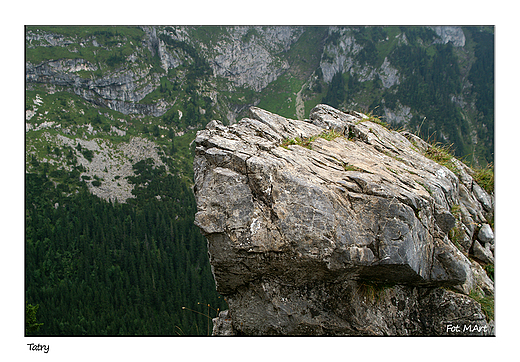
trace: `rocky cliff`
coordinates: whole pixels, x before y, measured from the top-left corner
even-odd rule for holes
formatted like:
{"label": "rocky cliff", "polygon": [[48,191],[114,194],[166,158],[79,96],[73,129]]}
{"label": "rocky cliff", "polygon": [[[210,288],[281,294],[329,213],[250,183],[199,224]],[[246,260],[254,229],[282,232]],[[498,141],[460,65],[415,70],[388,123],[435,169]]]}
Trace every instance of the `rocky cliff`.
{"label": "rocky cliff", "polygon": [[215,322],[214,335],[487,335],[494,334],[492,316],[486,315],[477,300],[492,299],[495,286],[482,267],[494,263],[494,236],[487,220],[493,220],[494,198],[482,189],[472,178],[473,171],[453,157],[444,167],[430,159],[436,149],[411,133],[391,131],[363,114],[342,112],[325,105],[318,105],[311,112],[308,120],[292,120],[252,107],[248,118],[228,127],[215,120],[197,134],[194,166],[197,207],[195,222],[207,238],[211,264],[218,292],[225,296],[229,307]]}

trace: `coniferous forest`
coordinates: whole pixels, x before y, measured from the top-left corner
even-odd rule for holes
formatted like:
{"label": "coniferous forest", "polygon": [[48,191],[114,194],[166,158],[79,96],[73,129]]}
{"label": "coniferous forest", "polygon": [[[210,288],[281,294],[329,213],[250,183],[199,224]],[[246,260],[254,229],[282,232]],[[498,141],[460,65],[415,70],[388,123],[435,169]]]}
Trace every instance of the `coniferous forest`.
{"label": "coniferous forest", "polygon": [[[215,317],[217,308],[225,309],[225,302],[216,292],[209,265],[205,240],[193,223],[196,206],[193,194],[186,182],[151,166],[151,162],[140,162],[141,168],[134,180],[137,185],[149,181],[149,187],[137,187],[137,197],[126,204],[112,203],[92,195],[82,183],[78,183],[79,191],[66,198],[44,173],[26,173],[26,299],[30,305],[37,304],[36,321],[43,324],[34,331],[26,330],[27,334],[46,335],[206,335],[211,333],[211,320],[202,314]],[[150,196],[156,187],[167,191],[160,201]]]}

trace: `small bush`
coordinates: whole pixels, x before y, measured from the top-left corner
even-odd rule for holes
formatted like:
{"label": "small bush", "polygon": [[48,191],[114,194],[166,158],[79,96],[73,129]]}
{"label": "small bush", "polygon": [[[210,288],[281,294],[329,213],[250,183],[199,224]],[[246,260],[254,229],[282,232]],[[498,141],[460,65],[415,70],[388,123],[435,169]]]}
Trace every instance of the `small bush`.
{"label": "small bush", "polygon": [[475,181],[487,192],[491,194],[494,193],[494,168],[493,164],[489,164],[484,168],[476,169],[474,177]]}
{"label": "small bush", "polygon": [[384,298],[385,294],[387,290],[392,288],[396,285],[392,283],[379,283],[370,281],[362,280],[358,285],[357,292],[363,297],[372,302],[377,303]]}
{"label": "small bush", "polygon": [[452,160],[454,156],[451,147],[453,145],[446,145],[439,143],[430,146],[423,154],[425,156],[430,159],[447,168],[457,175],[460,173]]}
{"label": "small bush", "polygon": [[345,163],[343,165],[344,170],[347,171],[353,171],[362,172],[366,172],[366,171],[356,166]]}
{"label": "small bush", "polygon": [[484,266],[484,270],[485,270],[489,278],[493,280],[494,282],[494,265],[492,264],[488,264]]}
{"label": "small bush", "polygon": [[287,150],[289,145],[299,145],[306,148],[311,149],[312,149],[311,143],[317,138],[317,136],[314,136],[310,137],[302,137],[290,138],[286,139],[282,142],[280,146],[286,148]]}
{"label": "small bush", "polygon": [[476,301],[481,305],[481,308],[485,315],[488,322],[492,320],[494,320],[494,297],[492,296],[483,296],[483,297],[478,293],[474,291],[470,292],[469,297],[470,297]]}
{"label": "small bush", "polygon": [[93,162],[92,161],[94,155],[92,151],[88,149],[85,148],[81,151],[83,155],[89,162]]}
{"label": "small bush", "polygon": [[288,138],[283,141],[280,146],[288,149],[288,146],[293,145],[299,145],[308,149],[312,149],[312,144],[318,137],[330,141],[338,137],[340,137],[343,135],[333,130],[328,130],[330,131],[325,131],[318,135],[313,136],[309,137],[304,137]]}
{"label": "small bush", "polygon": [[368,117],[369,117],[368,121],[378,124],[386,128],[388,128],[388,124],[382,120],[381,119],[381,118],[372,114],[369,114]]}
{"label": "small bush", "polygon": [[451,145],[444,145],[440,143],[436,143],[427,149],[425,153],[429,158],[438,163],[443,164],[450,162],[453,156],[451,150]]}
{"label": "small bush", "polygon": [[333,129],[328,131],[327,131],[320,134],[319,137],[324,139],[328,141],[331,141],[338,137],[344,136],[342,134],[337,132]]}

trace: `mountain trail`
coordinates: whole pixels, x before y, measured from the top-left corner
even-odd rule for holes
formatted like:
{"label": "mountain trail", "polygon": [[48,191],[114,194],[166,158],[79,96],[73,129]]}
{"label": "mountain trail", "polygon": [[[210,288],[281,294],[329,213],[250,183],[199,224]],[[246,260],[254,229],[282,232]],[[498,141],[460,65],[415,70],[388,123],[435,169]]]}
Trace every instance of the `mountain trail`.
{"label": "mountain trail", "polygon": [[298,120],[302,120],[304,119],[305,109],[303,100],[302,95],[301,96],[303,90],[307,83],[304,83],[301,88],[299,92],[296,95],[295,108],[296,106],[296,116]]}

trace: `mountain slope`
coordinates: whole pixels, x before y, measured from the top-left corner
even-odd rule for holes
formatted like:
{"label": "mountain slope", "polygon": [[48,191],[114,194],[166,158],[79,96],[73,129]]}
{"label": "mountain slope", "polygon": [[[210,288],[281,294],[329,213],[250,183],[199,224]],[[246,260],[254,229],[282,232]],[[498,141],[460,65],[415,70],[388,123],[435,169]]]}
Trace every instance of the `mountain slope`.
{"label": "mountain slope", "polygon": [[[120,288],[133,273],[131,264],[122,264],[121,255],[137,258],[136,249],[127,255],[130,243],[146,256],[133,266],[144,275],[134,280],[137,290],[134,296],[144,308],[130,313],[138,319],[154,310],[148,296],[158,285],[176,285],[176,298],[164,292],[154,306],[163,303],[177,325],[187,334],[204,333],[205,318],[190,323],[179,306],[193,307],[201,301],[223,309],[224,303],[215,292],[204,241],[193,225],[193,170],[195,132],[214,119],[230,125],[245,116],[250,106],[255,105],[286,117],[304,119],[316,104],[326,103],[340,109],[373,112],[394,127],[402,127],[429,140],[452,144],[456,154],[471,164],[484,166],[493,161],[494,137],[494,29],[483,27],[419,27],[185,26],[65,26],[61,27],[27,26],[26,31],[26,242],[26,288],[28,303],[40,304],[39,312],[45,321],[42,333],[96,334],[101,333],[176,333],[156,325],[140,326],[87,327],[80,316],[71,312],[49,327],[55,315],[53,295],[96,300],[86,310],[105,311],[104,315],[124,315],[124,303],[105,297],[92,299],[87,288],[71,293],[69,287],[95,283],[101,290],[117,283]],[[111,225],[126,225],[133,238],[122,241]],[[192,256],[179,245],[171,258],[158,259],[157,255],[171,254],[172,239],[193,252]],[[80,264],[88,269],[80,274],[66,274],[63,270],[75,270]],[[159,251],[145,246],[152,236]],[[93,265],[96,255],[103,257],[102,267]],[[157,225],[170,230],[168,235],[158,231]],[[167,273],[176,273],[175,281],[168,280]],[[94,235],[90,232],[95,225],[102,231]],[[159,262],[147,264],[147,259]]]}
{"label": "mountain slope", "polygon": [[[77,95],[91,105],[116,111],[133,119],[138,118],[180,131],[190,127],[199,127],[212,119],[234,122],[252,104],[289,117],[304,117],[315,104],[323,102],[345,109],[352,108],[373,112],[386,118],[387,122],[410,130],[444,143],[453,144],[458,156],[468,156],[468,162],[483,165],[493,161],[493,97],[494,37],[492,28],[468,27],[266,27],[254,26],[220,27],[95,27],[27,28],[27,88],[37,90],[43,84],[42,92],[68,92]],[[28,114],[35,111],[29,105]]]}

